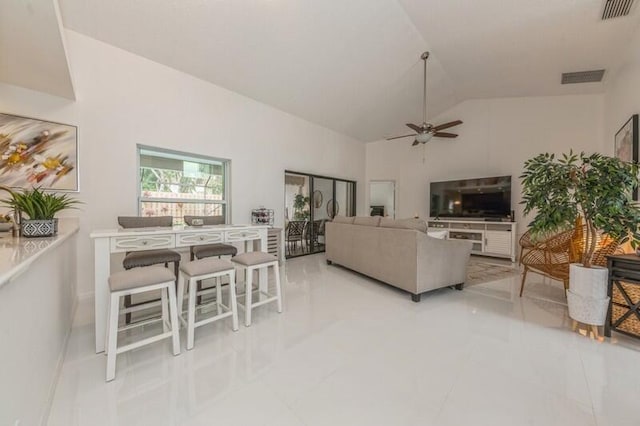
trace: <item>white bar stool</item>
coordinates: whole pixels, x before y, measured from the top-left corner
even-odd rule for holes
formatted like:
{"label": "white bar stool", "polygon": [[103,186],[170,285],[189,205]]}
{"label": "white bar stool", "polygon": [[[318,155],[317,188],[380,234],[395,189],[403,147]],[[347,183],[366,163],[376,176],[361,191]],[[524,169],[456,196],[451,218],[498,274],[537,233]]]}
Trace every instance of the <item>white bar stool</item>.
{"label": "white bar stool", "polygon": [[[182,309],[185,286],[188,288],[188,295],[187,320],[186,324],[187,330],[187,350],[193,349],[195,328],[232,316],[232,331],[238,331],[238,325],[235,276],[235,266],[229,261],[216,258],[205,258],[180,265],[181,277],[178,287],[178,306]],[[216,278],[216,299],[213,303],[217,305],[217,315],[196,322],[195,318],[196,310],[209,306],[212,303],[196,305],[196,296],[204,294],[211,290],[197,291],[197,282],[212,278]],[[224,275],[229,277],[229,292],[230,306],[222,304],[221,279]],[[180,314],[180,319],[184,324],[184,320]]]}
{"label": "white bar stool", "polygon": [[[118,354],[167,338],[172,337],[173,341],[173,354],[178,355],[180,351],[179,328],[175,288],[175,275],[167,268],[154,266],[130,269],[112,274],[108,280],[111,294],[110,299],[106,348],[107,348],[107,361],[106,382],[115,379],[116,359]],[[118,347],[118,331],[133,328],[136,326],[128,326],[118,329],[120,309],[120,297],[158,290],[161,290],[163,333],[124,346]],[[167,310],[167,292],[169,297]]]}
{"label": "white bar stool", "polygon": [[[251,313],[252,309],[258,306],[273,302],[277,302],[277,312],[282,313],[282,306],[281,287],[278,263],[278,259],[274,256],[263,252],[255,251],[241,254],[234,257],[231,260],[239,270],[245,273],[245,304],[239,306],[245,310],[245,326],[251,326]],[[267,292],[259,291],[259,299],[256,303],[252,301],[253,283],[253,271],[263,268],[267,268],[267,272],[269,267],[273,267],[275,276],[276,294],[274,295]]]}

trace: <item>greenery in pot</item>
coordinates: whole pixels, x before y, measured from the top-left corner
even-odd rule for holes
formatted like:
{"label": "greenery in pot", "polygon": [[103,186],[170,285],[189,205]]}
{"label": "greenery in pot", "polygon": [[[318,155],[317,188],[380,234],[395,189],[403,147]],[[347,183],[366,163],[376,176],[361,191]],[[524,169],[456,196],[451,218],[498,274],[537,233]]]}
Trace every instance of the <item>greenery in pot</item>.
{"label": "greenery in pot", "polygon": [[306,197],[301,194],[297,194],[294,199],[294,205],[293,203],[294,211],[294,219],[299,220],[304,220],[309,219],[310,215],[309,209],[304,209],[309,205],[310,199],[308,196]]}
{"label": "greenery in pot", "polygon": [[606,234],[622,243],[631,240],[632,247],[636,248],[639,238],[638,225],[640,221],[640,210],[632,199],[633,190],[638,186],[638,164],[624,162],[618,159],[595,153],[587,155],[583,152],[578,155],[571,152],[560,157],[547,153],[541,154],[525,162],[524,171],[522,175],[524,214],[535,211],[536,215],[530,225],[532,235],[542,235],[572,228],[580,216],[586,225],[586,246],[581,261],[582,265],[589,269],[592,265],[597,241],[596,237],[598,233]]}
{"label": "greenery in pot", "polygon": [[18,211],[28,216],[29,220],[54,220],[55,214],[65,209],[75,208],[81,202],[72,198],[67,194],[62,194],[48,193],[38,188],[32,188],[31,190],[25,189],[21,191],[10,191],[10,197],[1,201],[3,205]]}

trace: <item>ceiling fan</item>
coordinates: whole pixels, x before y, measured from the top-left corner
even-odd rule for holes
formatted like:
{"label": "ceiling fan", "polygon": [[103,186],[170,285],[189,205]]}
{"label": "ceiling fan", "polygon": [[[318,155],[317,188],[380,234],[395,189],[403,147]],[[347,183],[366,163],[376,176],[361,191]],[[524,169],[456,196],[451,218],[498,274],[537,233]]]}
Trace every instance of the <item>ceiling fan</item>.
{"label": "ceiling fan", "polygon": [[426,144],[432,137],[451,138],[455,138],[459,135],[453,133],[443,132],[441,131],[456,126],[463,123],[461,120],[457,120],[439,125],[435,126],[426,122],[426,94],[427,90],[426,83],[426,74],[427,60],[429,57],[429,51],[422,53],[421,58],[424,62],[424,81],[423,104],[423,123],[419,125],[408,123],[407,126],[417,133],[387,138],[387,140],[391,140],[416,136],[412,146],[415,146],[421,143]]}

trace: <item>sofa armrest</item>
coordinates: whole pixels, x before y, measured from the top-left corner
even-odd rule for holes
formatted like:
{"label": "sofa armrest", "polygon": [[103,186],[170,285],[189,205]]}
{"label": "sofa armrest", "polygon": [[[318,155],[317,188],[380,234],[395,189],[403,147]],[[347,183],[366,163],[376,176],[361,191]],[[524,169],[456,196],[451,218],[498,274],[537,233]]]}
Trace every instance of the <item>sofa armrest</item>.
{"label": "sofa armrest", "polygon": [[467,274],[467,269],[473,244],[471,241],[461,240],[443,240],[430,237],[425,234],[421,234],[417,236],[417,247],[418,291],[419,293],[433,289],[465,283]]}

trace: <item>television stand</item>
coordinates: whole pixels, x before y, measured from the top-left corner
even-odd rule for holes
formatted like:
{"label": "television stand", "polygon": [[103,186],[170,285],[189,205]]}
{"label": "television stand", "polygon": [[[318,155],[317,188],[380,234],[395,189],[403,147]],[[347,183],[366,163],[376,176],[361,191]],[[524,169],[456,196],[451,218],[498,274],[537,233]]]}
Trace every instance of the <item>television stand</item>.
{"label": "television stand", "polygon": [[447,239],[460,239],[472,241],[473,245],[472,254],[494,257],[507,258],[514,262],[516,261],[517,246],[516,233],[516,222],[487,221],[482,219],[478,220],[437,219],[431,218],[428,222],[429,230],[448,230]]}

